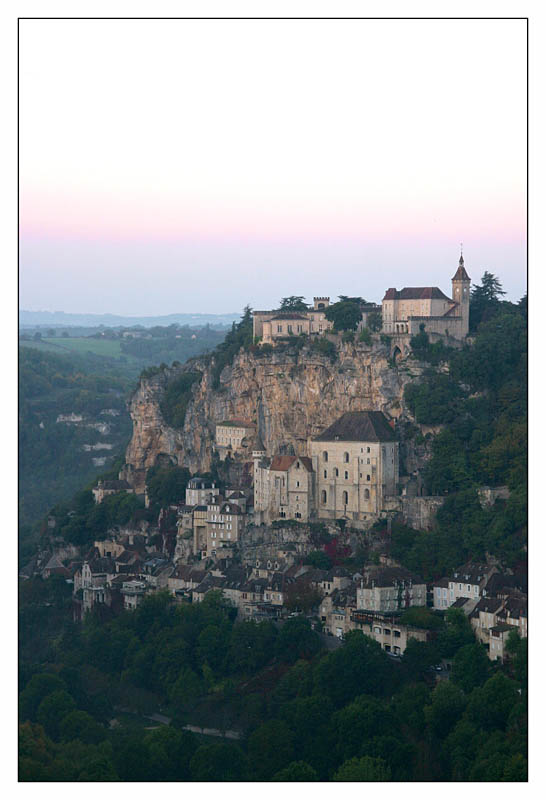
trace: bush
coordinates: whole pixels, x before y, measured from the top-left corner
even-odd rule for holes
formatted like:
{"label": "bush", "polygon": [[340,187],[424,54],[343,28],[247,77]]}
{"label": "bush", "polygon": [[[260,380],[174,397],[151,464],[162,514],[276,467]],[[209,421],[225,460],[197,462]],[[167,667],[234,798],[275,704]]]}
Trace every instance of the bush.
{"label": "bush", "polygon": [[359,336],[359,341],[364,343],[368,345],[371,345],[372,341],[371,331],[367,328],[363,328],[360,333]]}

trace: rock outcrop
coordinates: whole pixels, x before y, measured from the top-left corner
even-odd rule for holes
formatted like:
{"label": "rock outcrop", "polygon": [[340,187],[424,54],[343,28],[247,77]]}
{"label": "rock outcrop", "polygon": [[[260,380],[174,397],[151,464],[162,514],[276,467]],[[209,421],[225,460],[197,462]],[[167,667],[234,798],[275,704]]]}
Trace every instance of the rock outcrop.
{"label": "rock outcrop", "polygon": [[[338,343],[334,359],[307,346],[300,348],[276,348],[273,352],[241,351],[221,373],[219,387],[213,388],[213,360],[195,359],[181,367],[166,369],[150,378],[142,379],[128,406],[133,423],[133,435],[126,453],[126,463],[121,474],[139,492],[143,491],[146,472],[150,467],[163,463],[185,466],[193,473],[209,470],[213,461],[215,424],[228,418],[239,417],[253,421],[268,453],[307,453],[308,439],[318,434],[346,411],[381,410],[393,419],[405,418],[403,392],[405,384],[422,374],[422,366],[409,359],[399,361],[395,366],[389,358],[389,349],[377,338],[370,347],[362,343]],[[166,423],[161,412],[161,403],[168,383],[182,373],[201,371],[202,379],[193,385],[183,427],[177,431]],[[251,452],[241,460],[251,460]],[[408,454],[412,451],[406,442]]]}

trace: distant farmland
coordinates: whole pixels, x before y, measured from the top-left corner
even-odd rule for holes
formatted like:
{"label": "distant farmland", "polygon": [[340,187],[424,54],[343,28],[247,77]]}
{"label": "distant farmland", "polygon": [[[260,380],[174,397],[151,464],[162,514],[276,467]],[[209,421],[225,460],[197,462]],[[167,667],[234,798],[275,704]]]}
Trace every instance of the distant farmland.
{"label": "distant farmland", "polygon": [[62,338],[48,338],[44,337],[40,340],[20,340],[20,345],[32,347],[50,352],[55,352],[59,354],[70,352],[82,355],[90,352],[96,355],[119,359],[122,355],[129,362],[137,363],[138,359],[126,354],[122,353],[119,340],[87,338],[88,337]]}

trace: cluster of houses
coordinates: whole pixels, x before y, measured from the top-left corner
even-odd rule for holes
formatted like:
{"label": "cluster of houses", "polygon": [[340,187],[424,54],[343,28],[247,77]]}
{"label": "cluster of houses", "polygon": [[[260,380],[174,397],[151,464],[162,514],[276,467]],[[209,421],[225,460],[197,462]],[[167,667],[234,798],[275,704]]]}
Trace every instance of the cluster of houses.
{"label": "cluster of houses", "polygon": [[[296,613],[306,613],[325,634],[342,639],[349,631],[360,630],[380,643],[382,649],[394,657],[402,656],[410,639],[426,642],[436,637],[435,631],[404,620],[405,610],[428,607],[440,612],[455,606],[467,615],[479,640],[485,645],[491,660],[506,659],[506,642],[511,630],[527,637],[527,589],[525,573],[502,573],[495,563],[469,563],[452,572],[449,576],[428,586],[424,580],[384,556],[383,563],[365,566],[356,571],[337,566],[326,571],[304,563],[306,553],[289,542],[280,541],[265,554],[242,547],[246,529],[236,524],[248,516],[251,500],[241,489],[228,490],[222,498],[212,482],[196,477],[189,482],[185,502],[169,510],[176,511],[178,534],[174,553],[158,546],[157,537],[123,531],[110,540],[98,541],[79,560],[72,551],[50,556],[37,569],[34,561],[20,577],[40,574],[46,578],[56,574],[73,583],[74,618],[79,621],[93,608],[105,618],[122,610],[135,610],[147,594],[166,589],[177,603],[200,603],[210,591],[220,591],[242,620],[281,619]],[[184,542],[198,545],[197,554],[183,548]]]}
{"label": "cluster of houses", "polygon": [[311,519],[335,520],[341,518],[364,524],[378,518],[384,512],[396,509],[399,490],[399,446],[394,429],[394,421],[388,419],[382,411],[357,411],[346,413],[315,438],[309,440],[306,455],[268,455],[253,423],[242,420],[228,420],[216,426],[216,445],[222,457],[246,452],[252,456],[254,493],[253,520],[255,524],[268,524],[276,520],[294,520],[306,523]]}

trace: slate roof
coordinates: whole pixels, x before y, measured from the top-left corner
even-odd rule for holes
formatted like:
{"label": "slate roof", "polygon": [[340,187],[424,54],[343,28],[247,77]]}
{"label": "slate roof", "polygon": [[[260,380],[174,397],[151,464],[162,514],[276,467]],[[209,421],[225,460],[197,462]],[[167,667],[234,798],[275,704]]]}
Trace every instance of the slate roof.
{"label": "slate roof", "polygon": [[102,482],[101,488],[107,490],[126,490],[131,488],[128,482],[124,480],[108,480]]}
{"label": "slate roof", "polygon": [[310,458],[305,456],[299,456],[277,455],[273,457],[270,467],[270,470],[279,471],[286,471],[298,460],[308,472],[313,472],[312,462]]}
{"label": "slate roof", "polygon": [[459,260],[459,266],[455,274],[451,280],[464,280],[469,281],[471,280],[466,271],[464,264],[464,260],[462,254]]}
{"label": "slate roof", "polygon": [[360,411],[358,412],[347,412],[320,434],[314,437],[314,441],[322,441],[326,442],[337,441],[366,442],[375,442],[392,441],[396,439],[394,432],[384,414],[380,411]]}
{"label": "slate roof", "polygon": [[395,288],[389,288],[386,292],[383,300],[405,300],[428,299],[435,299],[446,300],[453,303],[453,301],[449,298],[437,287],[405,287],[399,291]]}
{"label": "slate roof", "polygon": [[390,567],[392,566],[380,567],[373,567],[366,571],[366,575],[364,579],[364,586],[369,589],[373,582],[375,586],[382,587],[392,586],[395,582],[402,581],[411,581],[415,585],[423,585],[425,581],[408,570],[402,567]]}

